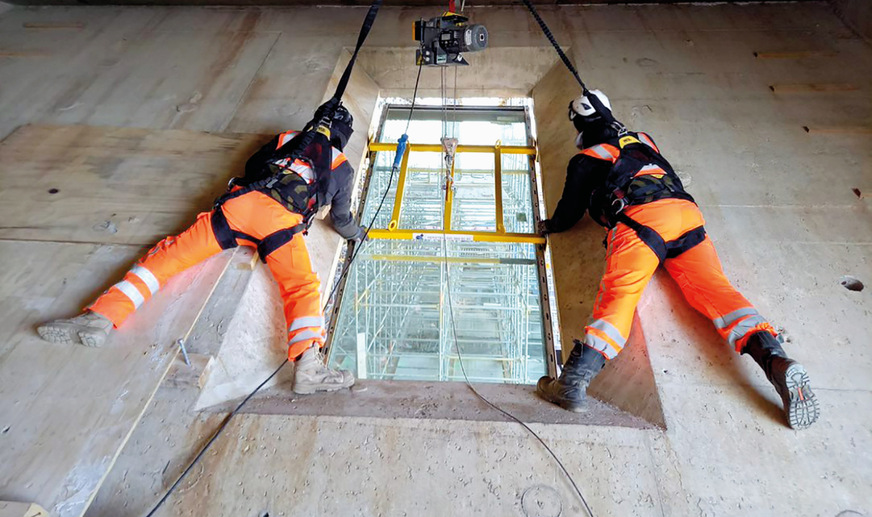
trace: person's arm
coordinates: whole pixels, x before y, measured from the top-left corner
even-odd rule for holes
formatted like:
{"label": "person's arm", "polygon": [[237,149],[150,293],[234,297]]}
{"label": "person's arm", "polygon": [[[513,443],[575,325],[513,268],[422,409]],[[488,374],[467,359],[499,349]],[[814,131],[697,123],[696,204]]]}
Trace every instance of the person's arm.
{"label": "person's arm", "polygon": [[346,239],[359,239],[365,231],[356,223],[350,210],[351,206],[351,198],[354,170],[346,160],[331,173],[336,181],[336,190],[333,194],[330,213],[333,226],[336,232]]}
{"label": "person's arm", "polygon": [[589,200],[593,187],[593,178],[597,168],[609,163],[579,153],[569,162],[563,194],[552,217],[542,222],[540,230],[544,233],[554,233],[566,231],[574,226],[583,216],[588,207]]}

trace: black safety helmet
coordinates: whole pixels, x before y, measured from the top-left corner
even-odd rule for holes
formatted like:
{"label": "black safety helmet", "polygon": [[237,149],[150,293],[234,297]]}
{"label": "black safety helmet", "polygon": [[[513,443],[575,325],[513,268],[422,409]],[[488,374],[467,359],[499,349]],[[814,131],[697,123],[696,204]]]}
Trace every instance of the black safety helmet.
{"label": "black safety helmet", "polygon": [[342,152],[353,132],[353,117],[345,107],[340,104],[334,113],[331,123],[331,144]]}

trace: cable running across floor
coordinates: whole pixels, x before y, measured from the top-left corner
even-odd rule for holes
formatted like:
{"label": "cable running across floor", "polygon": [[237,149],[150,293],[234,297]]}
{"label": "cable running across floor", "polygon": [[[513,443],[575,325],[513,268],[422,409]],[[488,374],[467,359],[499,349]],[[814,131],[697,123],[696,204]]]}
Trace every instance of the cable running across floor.
{"label": "cable running across floor", "polygon": [[[536,432],[524,422],[512,414],[492,402],[481,394],[470,381],[466,371],[458,338],[456,322],[454,315],[451,293],[451,280],[450,273],[451,265],[448,255],[448,242],[446,228],[443,226],[442,239],[442,247],[446,276],[446,297],[452,329],[454,345],[463,377],[466,385],[474,394],[478,398],[490,407],[521,426],[527,431],[543,446],[558,465],[578,496],[589,516],[595,517],[587,501],[574,479],[558,456]],[[448,176],[452,174],[450,169],[446,172],[446,188],[451,189],[452,185],[447,181]],[[445,83],[443,79],[442,85],[443,89],[442,93],[443,103],[446,99]],[[443,115],[446,119],[443,123],[443,128],[447,128],[447,112],[443,110]],[[454,157],[449,161],[445,159],[444,163],[451,168],[453,164]],[[456,78],[453,105],[457,104]],[[448,192],[443,198],[443,213],[446,209],[445,201]],[[452,132],[456,129],[452,125]],[[447,137],[446,133],[442,134]]]}
{"label": "cable running across floor", "polygon": [[[176,489],[181,482],[199,461],[227,426],[230,421],[251,398],[265,385],[271,380],[288,364],[289,360],[285,359],[278,368],[274,371],[249,394],[221,423],[212,436],[161,499],[145,517],[152,517]],[[362,241],[355,247],[340,276],[335,283],[330,295],[327,299],[329,301],[334,295],[343,278],[348,273],[353,262],[362,248],[366,245],[367,241]],[[372,229],[383,206],[398,168],[395,162],[391,169],[389,180],[384,193],[367,229],[367,234]],[[422,66],[419,65],[410,109],[404,134],[407,134],[415,107]]]}

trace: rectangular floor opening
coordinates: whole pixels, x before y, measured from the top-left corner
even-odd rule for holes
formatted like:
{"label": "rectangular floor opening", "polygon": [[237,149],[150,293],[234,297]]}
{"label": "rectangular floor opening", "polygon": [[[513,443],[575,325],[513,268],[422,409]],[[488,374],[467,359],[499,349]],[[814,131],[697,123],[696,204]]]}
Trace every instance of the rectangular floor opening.
{"label": "rectangular floor opening", "polygon": [[[330,366],[350,369],[360,379],[432,381],[463,381],[463,369],[471,382],[534,384],[540,376],[554,372],[554,348],[543,240],[534,232],[540,215],[530,103],[511,107],[416,107],[410,118],[410,106],[385,104],[376,140],[370,145],[370,163],[363,197],[362,222],[367,223],[376,217],[370,242],[360,251],[344,280],[329,343]],[[391,174],[397,141],[408,125],[409,146],[398,170]],[[445,134],[459,140],[454,161],[447,160],[440,139]]]}

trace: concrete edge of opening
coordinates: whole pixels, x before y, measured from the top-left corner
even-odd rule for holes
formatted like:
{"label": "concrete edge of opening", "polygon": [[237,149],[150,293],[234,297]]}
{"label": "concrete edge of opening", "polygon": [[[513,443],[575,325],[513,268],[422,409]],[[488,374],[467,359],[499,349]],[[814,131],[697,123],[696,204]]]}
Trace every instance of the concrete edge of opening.
{"label": "concrete edge of opening", "polygon": [[[240,412],[247,414],[266,414],[312,416],[337,416],[357,418],[450,420],[467,421],[508,421],[507,417],[486,405],[463,382],[443,382],[358,380],[354,387],[333,392],[302,396],[293,394],[288,379],[253,398]],[[541,400],[536,394],[534,386],[507,384],[474,384],[475,388],[488,400],[526,423],[615,426],[642,429],[656,428],[651,423],[591,397],[585,412],[573,413]],[[209,407],[208,412],[230,412],[239,401]]]}
{"label": "concrete edge of opening", "polygon": [[602,372],[594,378],[588,390],[590,396],[612,405],[657,427],[666,429],[666,422],[645,339],[639,320],[635,317],[627,345],[616,358],[608,362]]}
{"label": "concrete edge of opening", "polygon": [[[463,383],[359,380],[356,389],[304,397],[294,396],[291,391],[287,375],[282,375],[280,380],[252,399],[244,409],[243,413],[324,416],[463,420],[472,421],[505,421],[506,417],[484,404]],[[583,413],[570,413],[537,397],[533,386],[504,384],[477,384],[477,389],[487,398],[525,422],[576,425],[601,425],[637,428],[665,427],[665,422],[641,328],[636,321],[626,350],[616,360],[611,361],[591,386],[588,408]],[[361,128],[369,126],[374,114],[375,104],[380,92],[380,85],[367,74],[358,74],[349,86],[348,104]],[[197,408],[206,411],[222,412],[232,410],[238,402],[237,394],[216,399]],[[363,159],[366,131],[357,131],[350,152],[356,162]],[[345,49],[338,55],[337,64],[324,96],[329,94],[351,54]],[[552,87],[557,85],[556,77],[566,73],[550,63],[540,82]]]}

